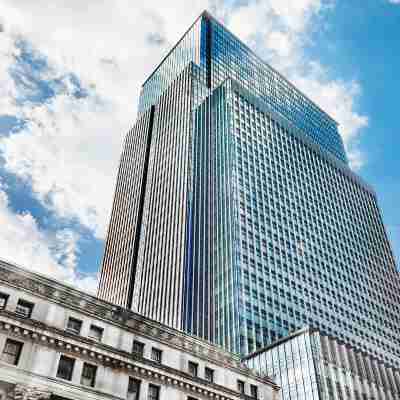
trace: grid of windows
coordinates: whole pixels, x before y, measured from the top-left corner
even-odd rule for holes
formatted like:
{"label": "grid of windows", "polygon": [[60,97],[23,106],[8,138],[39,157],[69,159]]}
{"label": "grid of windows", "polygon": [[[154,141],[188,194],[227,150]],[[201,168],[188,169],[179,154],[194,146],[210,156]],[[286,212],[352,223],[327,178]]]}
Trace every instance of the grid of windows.
{"label": "grid of windows", "polygon": [[236,238],[236,253],[240,272],[237,283],[239,291],[240,317],[240,347],[243,355],[266,345],[296,329],[309,325],[339,337],[388,362],[398,364],[400,357],[400,327],[398,323],[400,282],[390,247],[384,229],[374,194],[357,180],[350,172],[346,173],[296,136],[278,117],[273,117],[243,91],[236,91],[233,98],[235,166],[233,182],[236,187],[237,221]]}
{"label": "grid of windows", "polygon": [[211,89],[215,88],[228,77],[236,80],[241,83],[244,87],[253,91],[263,98],[271,108],[287,118],[328,151],[343,162],[347,162],[343,143],[337,129],[337,123],[277,72],[259,58],[243,43],[210,15],[205,13],[198,19],[166,57],[143,85],[139,102],[139,112],[144,112],[152,105],[157,103],[160,97],[188,63],[192,62],[199,66],[206,76]]}
{"label": "grid of windows", "polygon": [[376,359],[334,338],[323,335],[316,331],[305,330],[297,332],[288,338],[283,339],[260,353],[246,357],[246,362],[248,366],[270,377],[281,387],[280,394],[280,400],[316,400],[327,399],[331,400],[356,399],[376,399],[394,400],[400,398],[400,370],[389,367]]}

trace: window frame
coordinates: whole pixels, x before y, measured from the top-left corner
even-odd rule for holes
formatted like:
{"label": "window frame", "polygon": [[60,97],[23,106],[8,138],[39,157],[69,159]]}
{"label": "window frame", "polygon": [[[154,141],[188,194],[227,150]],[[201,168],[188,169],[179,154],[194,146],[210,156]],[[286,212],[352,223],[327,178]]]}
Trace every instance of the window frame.
{"label": "window frame", "polygon": [[[141,342],[137,340],[134,340],[132,346],[132,354],[142,357],[144,356],[145,343]],[[135,346],[138,345],[140,347],[141,351],[135,351]]]}
{"label": "window frame", "polygon": [[[19,298],[16,306],[15,313],[19,316],[23,317],[24,318],[31,318],[34,306],[34,303],[31,302],[23,299],[21,298]],[[24,307],[29,309],[29,311],[27,314],[23,313],[18,310],[19,307]]]}
{"label": "window frame", "polygon": [[[147,400],[159,400],[160,398],[160,386],[149,383],[148,387]],[[155,389],[156,391],[156,395],[155,397],[151,396],[151,389]]]}
{"label": "window frame", "polygon": [[[24,342],[19,341],[11,339],[12,338],[7,338],[4,344],[3,350],[1,354],[1,360],[6,363],[12,365],[17,366],[20,360],[21,355],[24,343]],[[17,347],[17,351],[14,355],[14,353],[6,352],[7,348],[8,345],[12,344],[10,345],[16,345]],[[9,356],[13,356],[14,358],[13,362],[9,362],[9,361],[5,359],[4,355]]]}
{"label": "window frame", "polygon": [[258,386],[256,385],[250,384],[250,396],[255,399],[258,399]]}
{"label": "window frame", "polygon": [[0,305],[0,310],[3,309],[5,309],[7,306],[10,295],[6,293],[2,292],[0,292],[0,300],[2,299],[4,300],[4,304],[2,305]]}
{"label": "window frame", "polygon": [[[140,399],[141,386],[142,382],[141,380],[133,377],[129,376],[128,384],[127,397],[128,400],[138,400]],[[130,390],[132,386],[131,387],[131,382],[135,382],[137,385],[137,391],[135,392]],[[135,394],[135,398],[134,396],[132,399],[130,399],[129,395],[133,395],[131,394]]]}
{"label": "window frame", "polygon": [[188,373],[193,377],[198,377],[198,373],[199,367],[198,363],[193,362],[195,361],[190,361],[189,359],[188,364]]}
{"label": "window frame", "polygon": [[[98,342],[101,342],[103,338],[104,330],[104,328],[102,327],[100,327],[94,324],[90,324],[89,330],[88,337]],[[94,330],[97,330],[99,334],[100,333],[99,337],[93,335],[90,333]]]}
{"label": "window frame", "polygon": [[237,389],[239,393],[244,394],[245,394],[245,382],[239,379],[237,379]]}
{"label": "window frame", "polygon": [[[82,366],[82,370],[81,375],[80,384],[85,386],[88,387],[95,387],[96,383],[96,379],[98,367],[95,365],[90,363],[84,362]],[[87,371],[89,370],[93,371],[93,376],[86,376],[84,375],[85,371]],[[87,384],[82,381],[85,379],[91,379],[90,384]]]}
{"label": "window frame", "polygon": [[[214,383],[215,375],[215,370],[211,368],[207,367],[205,367],[205,380],[211,383]],[[208,378],[208,376],[211,376],[211,379]],[[209,373],[211,374],[208,374]]]}
{"label": "window frame", "polygon": [[[76,359],[68,356],[62,353],[59,359],[58,365],[56,373],[56,377],[67,381],[72,381],[73,374],[74,370],[75,364]],[[60,367],[62,360],[70,361],[72,365],[71,367],[70,374],[68,377],[64,377],[59,375],[60,373]]]}
{"label": "window frame", "polygon": [[[163,352],[162,350],[155,347],[152,347],[151,352],[151,360],[159,364],[163,363],[162,362],[162,358]],[[157,356],[154,355],[158,354],[157,355]]]}
{"label": "window frame", "polygon": [[[83,323],[83,321],[76,318],[72,316],[69,316],[67,322],[66,331],[73,334],[80,335],[82,329]],[[71,323],[69,322],[78,323],[79,327],[79,330],[74,330],[76,329],[72,328],[68,325]]]}

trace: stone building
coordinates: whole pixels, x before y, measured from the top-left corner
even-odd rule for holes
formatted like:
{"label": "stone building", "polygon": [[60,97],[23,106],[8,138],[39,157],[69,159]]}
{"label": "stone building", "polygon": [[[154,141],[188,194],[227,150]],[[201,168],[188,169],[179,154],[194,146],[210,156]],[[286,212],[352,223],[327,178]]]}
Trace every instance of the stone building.
{"label": "stone building", "polygon": [[0,400],[76,399],[179,400],[196,400],[204,399],[227,400],[245,399],[276,400],[280,388],[267,378],[258,376],[240,362],[239,358],[211,344],[101,300],[61,283],[0,260]]}

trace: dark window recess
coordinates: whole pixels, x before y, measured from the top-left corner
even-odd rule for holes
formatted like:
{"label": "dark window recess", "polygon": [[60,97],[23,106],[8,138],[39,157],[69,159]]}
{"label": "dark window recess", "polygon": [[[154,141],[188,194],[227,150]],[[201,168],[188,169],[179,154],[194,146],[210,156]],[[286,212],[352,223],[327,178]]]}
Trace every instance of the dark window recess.
{"label": "dark window recess", "polygon": [[152,348],[151,357],[152,360],[158,363],[161,363],[162,361],[162,351],[156,348]]}
{"label": "dark window recess", "polygon": [[258,397],[258,387],[254,385],[250,385],[250,393],[251,397],[255,398],[256,400]]}
{"label": "dark window recess", "polygon": [[30,318],[31,316],[34,305],[34,304],[21,299],[19,299],[16,308],[16,314],[23,317]]}
{"label": "dark window recess", "polygon": [[12,365],[16,365],[18,364],[23,345],[23,343],[9,339],[7,339],[1,356],[1,360],[7,363]]}
{"label": "dark window recess", "polygon": [[0,293],[0,309],[4,309],[6,306],[8,301],[9,295],[2,293]]}
{"label": "dark window recess", "polygon": [[86,363],[84,363],[83,366],[82,374],[81,379],[81,384],[87,386],[94,387],[95,385],[96,374],[97,370],[97,366]]}
{"label": "dark window recess", "polygon": [[140,394],[141,381],[140,380],[129,377],[128,390],[127,396],[127,400],[139,400]]}
{"label": "dark window recess", "polygon": [[94,325],[92,325],[90,326],[89,337],[95,340],[100,342],[102,339],[104,329]]}
{"label": "dark window recess", "polygon": [[144,353],[144,343],[138,341],[134,341],[133,343],[132,352],[133,353],[139,356],[143,357]]}
{"label": "dark window recess", "polygon": [[237,389],[240,393],[244,394],[245,392],[245,383],[243,381],[239,380],[237,380]]}
{"label": "dark window recess", "polygon": [[149,384],[148,391],[148,400],[159,400],[160,394],[160,390],[159,386],[156,386],[152,384]]}
{"label": "dark window recess", "polygon": [[56,377],[61,378],[70,381],[71,381],[75,362],[75,359],[68,357],[64,355],[61,355],[59,362],[57,373]]}
{"label": "dark window recess", "polygon": [[195,377],[199,376],[198,375],[198,364],[190,361],[188,363],[188,370],[189,374]]}
{"label": "dark window recess", "polygon": [[74,318],[73,317],[69,317],[66,330],[74,334],[78,334],[79,336],[81,329],[82,325],[82,321]]}
{"label": "dark window recess", "polygon": [[214,382],[214,370],[207,367],[205,369],[205,379],[210,382]]}

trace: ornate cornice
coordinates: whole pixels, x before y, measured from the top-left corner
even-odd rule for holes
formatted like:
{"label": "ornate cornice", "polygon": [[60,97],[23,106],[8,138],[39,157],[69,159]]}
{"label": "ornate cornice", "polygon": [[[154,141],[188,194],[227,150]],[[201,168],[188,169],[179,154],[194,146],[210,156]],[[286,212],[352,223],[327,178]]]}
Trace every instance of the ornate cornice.
{"label": "ornate cornice", "polygon": [[267,377],[261,376],[257,374],[242,363],[239,357],[213,345],[213,344],[189,335],[128,310],[99,299],[93,296],[40,274],[29,271],[9,262],[0,259],[0,284],[22,290],[51,302],[59,304],[64,307],[77,311],[83,314],[118,326],[134,333],[139,333],[143,336],[188,353],[224,368],[228,368],[246,376],[250,377],[270,386],[277,387],[275,383]]}
{"label": "ornate cornice", "polygon": [[210,398],[218,400],[231,400],[243,397],[240,393],[225,387],[199,378],[193,377],[186,373],[141,357],[136,357],[132,354],[111,348],[102,344],[55,328],[49,327],[30,319],[23,319],[12,313],[5,311],[0,311],[0,330],[10,336],[26,341],[28,340],[78,358],[83,358],[110,368],[126,371],[127,374],[154,381],[161,384],[175,386],[184,391],[206,398]]}

